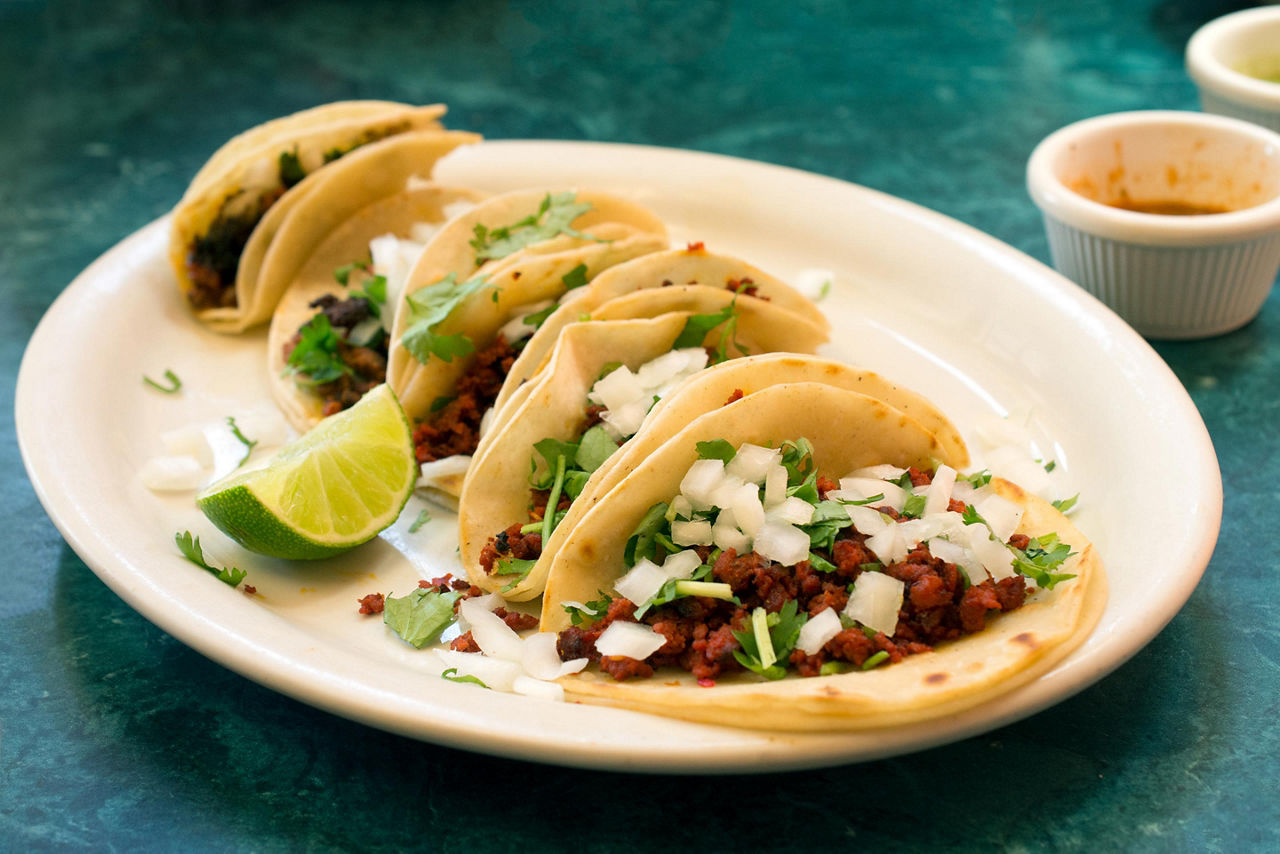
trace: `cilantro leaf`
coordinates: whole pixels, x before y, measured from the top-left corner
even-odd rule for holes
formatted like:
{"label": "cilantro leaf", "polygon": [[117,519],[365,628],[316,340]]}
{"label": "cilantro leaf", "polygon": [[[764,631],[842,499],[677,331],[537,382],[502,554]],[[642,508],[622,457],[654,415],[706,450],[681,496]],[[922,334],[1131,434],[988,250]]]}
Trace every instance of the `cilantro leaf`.
{"label": "cilantro leaf", "polygon": [[387,280],[385,276],[375,275],[364,280],[362,289],[350,292],[350,297],[364,299],[368,304],[372,316],[381,318],[381,309],[385,306],[387,299]]}
{"label": "cilantro leaf", "polygon": [[588,473],[594,472],[618,450],[619,445],[608,433],[603,424],[597,424],[586,430],[579,441],[576,456],[576,466],[582,471]]}
{"label": "cilantro leaf", "polygon": [[493,229],[477,224],[474,230],[475,238],[469,243],[476,252],[475,262],[478,266],[489,260],[503,258],[534,243],[548,240],[562,233],[589,240],[589,236],[571,228],[571,223],[592,208],[590,203],[576,203],[576,194],[571,191],[554,195],[547,194],[542,201],[537,212],[510,225]]}
{"label": "cilantro leaf", "polygon": [[435,641],[445,629],[455,621],[454,605],[462,595],[461,591],[440,592],[434,588],[417,588],[404,597],[386,597],[384,605],[384,623],[405,642],[419,649]]}
{"label": "cilantro leaf", "polygon": [[927,501],[927,496],[924,494],[912,494],[905,500],[901,515],[907,518],[919,518],[924,511]]}
{"label": "cilantro leaf", "polygon": [[350,374],[351,370],[338,356],[339,336],[332,326],[327,315],[322,312],[317,314],[299,329],[299,338],[287,361],[286,372],[294,374],[303,374],[310,377],[309,384],[319,385],[334,381],[345,374]]}
{"label": "cilantro leaf", "polygon": [[226,420],[232,431],[235,438],[243,444],[246,448],[245,454],[237,464],[237,466],[243,465],[247,461],[251,455],[254,448],[260,441],[247,438],[236,424],[234,417],[228,416]]}
{"label": "cilantro leaf", "polygon": [[306,178],[306,173],[301,164],[296,146],[293,150],[281,151],[278,160],[280,181],[287,190]]}
{"label": "cilantro leaf", "polygon": [[339,267],[335,269],[333,274],[336,281],[345,288],[349,282],[349,277],[352,272],[356,270],[368,270],[371,262],[367,261],[357,261]]}
{"label": "cilantro leaf", "polygon": [[747,355],[747,351],[735,338],[737,321],[736,298],[718,312],[690,316],[672,346],[673,349],[702,346],[705,338],[716,328],[724,324],[713,363],[719,363],[728,359],[728,347],[731,340],[740,355]]}
{"label": "cilantro leaf", "polygon": [[987,468],[961,479],[966,480],[969,484],[975,488],[980,488],[988,484],[992,478],[992,474]]}
{"label": "cilantro leaf", "polygon": [[449,363],[456,357],[467,355],[475,350],[474,344],[462,334],[440,335],[434,331],[465,298],[488,283],[483,276],[478,276],[461,283],[457,283],[455,274],[451,273],[440,281],[407,295],[408,323],[400,342],[421,364],[427,364],[433,356]]}
{"label": "cilantro leaf", "polygon": [[479,678],[473,675],[465,675],[461,676],[457,675],[457,668],[453,667],[445,670],[440,674],[442,678],[453,682],[479,685],[479,687],[488,688],[490,687]]}
{"label": "cilantro leaf", "polygon": [[755,632],[750,629],[732,633],[742,648],[733,652],[736,660],[744,667],[768,679],[782,679],[786,673],[786,662],[797,641],[801,629],[808,619],[808,613],[798,611],[797,600],[788,600],[779,612],[768,614],[767,619],[769,641],[772,648],[774,663],[765,667]]}
{"label": "cilantro leaf", "polygon": [[561,278],[566,290],[572,290],[586,285],[589,280],[587,275],[588,271],[588,266],[584,263],[580,263]]}
{"label": "cilantro leaf", "polygon": [[1052,506],[1064,514],[1074,508],[1079,498],[1079,493],[1069,498],[1056,500],[1052,501]]}
{"label": "cilantro leaf", "polygon": [[572,625],[577,626],[589,621],[593,622],[598,620],[606,614],[613,598],[598,590],[600,598],[583,603],[565,603],[561,605],[570,618]]}
{"label": "cilantro leaf", "polygon": [[424,508],[420,512],[418,516],[408,529],[409,534],[416,533],[424,525],[431,520],[430,510]]}
{"label": "cilantro leaf", "polygon": [[658,545],[657,538],[667,524],[665,516],[669,506],[664,502],[660,502],[651,506],[628,539],[624,549],[624,562],[630,568],[643,557],[655,561]]}
{"label": "cilantro leaf", "polygon": [[530,483],[536,489],[548,489],[552,486],[559,458],[564,457],[566,468],[575,466],[579,445],[575,443],[566,442],[549,437],[534,444],[534,452],[545,461],[545,469],[542,474],[538,474],[537,457],[531,458],[531,470]]}
{"label": "cilantro leaf", "polygon": [[167,394],[173,394],[177,392],[181,389],[182,385],[181,381],[171,369],[165,369],[164,376],[170,385],[167,386],[163,385],[152,379],[144,375],[143,380],[145,384]]}
{"label": "cilantro leaf", "polygon": [[179,550],[187,560],[216,576],[221,581],[234,588],[244,579],[247,573],[237,568],[232,567],[220,569],[209,564],[204,557],[198,536],[194,536],[188,531],[183,531],[175,534],[175,541]]}
{"label": "cilantro leaf", "polygon": [[726,463],[730,462],[736,455],[736,451],[731,442],[724,439],[716,439],[714,440],[697,442],[696,447],[699,459],[716,459]]}
{"label": "cilantro leaf", "polygon": [[1057,533],[1051,533],[1031,539],[1026,550],[1021,550],[1010,547],[1014,554],[1014,569],[1020,574],[1031,578],[1039,588],[1050,590],[1058,583],[1076,577],[1076,574],[1053,572],[1073,554],[1069,545],[1060,541]]}

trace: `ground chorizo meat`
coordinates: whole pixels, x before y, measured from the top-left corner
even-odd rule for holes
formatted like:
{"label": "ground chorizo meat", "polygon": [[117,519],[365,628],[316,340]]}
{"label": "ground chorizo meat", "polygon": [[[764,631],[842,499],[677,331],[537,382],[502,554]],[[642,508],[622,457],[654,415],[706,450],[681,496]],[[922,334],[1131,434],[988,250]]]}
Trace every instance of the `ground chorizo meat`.
{"label": "ground chorizo meat", "polygon": [[359,604],[359,613],[365,615],[370,615],[383,613],[385,606],[385,599],[384,594],[378,593],[373,593],[365,596],[358,600]]}
{"label": "ground chorizo meat", "polygon": [[[640,619],[665,638],[664,646],[643,662],[613,658],[602,660],[594,645],[600,635],[614,620],[635,620],[636,606],[622,598],[612,600],[604,617],[594,624],[569,628],[559,634],[558,649],[564,660],[583,657],[599,662],[602,670],[618,679],[643,678],[656,668],[678,667],[691,672],[703,685],[728,672],[742,669],[733,653],[741,647],[733,633],[746,630],[751,612],[759,606],[772,614],[794,599],[799,610],[813,616],[830,607],[841,613],[849,599],[849,586],[865,571],[881,571],[905,583],[904,600],[892,637],[854,627],[844,629],[814,656],[795,649],[788,660],[802,676],[818,675],[829,661],[860,668],[881,653],[885,654],[870,663],[897,662],[908,656],[932,650],[933,646],[982,629],[989,615],[1021,607],[1028,592],[1022,575],[972,586],[955,565],[932,556],[924,546],[915,548],[901,561],[883,567],[865,544],[866,536],[849,527],[839,532],[832,548],[815,552],[835,567],[833,571],[818,571],[808,559],[788,568],[752,552],[742,555],[727,549],[717,556],[708,579],[728,584],[738,602],[691,596],[649,609]],[[826,479],[819,481],[820,495],[839,485]]]}
{"label": "ground chorizo meat", "polygon": [[497,340],[479,351],[471,367],[455,384],[455,397],[418,425],[414,432],[414,440],[417,462],[424,463],[455,455],[473,453],[478,443],[480,423],[486,411],[492,406],[518,353],[514,346],[500,336]]}

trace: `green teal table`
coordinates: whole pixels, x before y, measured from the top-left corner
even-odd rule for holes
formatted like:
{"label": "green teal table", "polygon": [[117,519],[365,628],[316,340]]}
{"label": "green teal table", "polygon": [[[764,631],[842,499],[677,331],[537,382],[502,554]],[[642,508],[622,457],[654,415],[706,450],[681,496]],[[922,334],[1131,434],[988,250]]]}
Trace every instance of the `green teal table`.
{"label": "green teal table", "polygon": [[[62,540],[26,480],[11,427],[5,427],[0,505],[6,536],[0,620],[0,850],[421,850],[862,849],[1225,851],[1280,850],[1280,514],[1280,291],[1253,324],[1213,341],[1156,345],[1200,407],[1220,458],[1226,493],[1222,536],[1203,580],[1183,610],[1141,653],[1092,688],[1019,724],[918,754],[829,770],[724,778],[640,777],[526,764],[406,740],[311,709],[216,666],[139,617],[102,584]],[[1221,2],[1064,0],[967,3],[716,2],[392,2],[171,3],[8,0],[0,4],[0,341],[7,425],[12,423],[13,382],[24,345],[50,302],[96,255],[169,209],[211,149],[242,127],[318,102],[364,97],[450,104],[450,124],[496,137],[625,141],[706,150],[788,165],[857,182],[932,207],[1048,261],[1041,221],[1022,185],[1026,157],[1052,129],[1093,114],[1140,108],[1197,109],[1181,51],[1196,26],[1235,7]]]}

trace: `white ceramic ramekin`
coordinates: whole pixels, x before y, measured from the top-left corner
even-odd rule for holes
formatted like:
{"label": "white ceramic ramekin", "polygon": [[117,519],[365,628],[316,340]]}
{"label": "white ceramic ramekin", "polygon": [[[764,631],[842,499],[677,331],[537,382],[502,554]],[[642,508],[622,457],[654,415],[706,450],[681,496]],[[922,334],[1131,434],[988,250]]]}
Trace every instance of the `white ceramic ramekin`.
{"label": "white ceramic ramekin", "polygon": [[[1053,262],[1059,271],[1101,299],[1144,336],[1154,338],[1198,338],[1224,333],[1244,325],[1259,312],[1280,268],[1280,134],[1241,120],[1192,112],[1144,111],[1101,116],[1072,124],[1050,135],[1033,151],[1026,170],[1030,195],[1044,215]],[[1194,215],[1144,213],[1113,206],[1114,204],[1171,202],[1227,211]]]}
{"label": "white ceramic ramekin", "polygon": [[1272,5],[1236,12],[1211,21],[1199,29],[1188,42],[1186,57],[1187,71],[1199,88],[1203,109],[1208,112],[1240,118],[1280,132],[1280,6]]}

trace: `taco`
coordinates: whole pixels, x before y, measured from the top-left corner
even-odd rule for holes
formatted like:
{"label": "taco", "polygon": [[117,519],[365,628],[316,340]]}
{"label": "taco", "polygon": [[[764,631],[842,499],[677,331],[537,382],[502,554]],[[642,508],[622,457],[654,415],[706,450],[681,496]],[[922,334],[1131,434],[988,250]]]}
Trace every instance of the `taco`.
{"label": "taco", "polygon": [[385,380],[392,313],[409,273],[429,241],[451,217],[468,210],[485,197],[479,191],[425,184],[370,203],[332,231],[313,251],[281,299],[272,318],[268,336],[268,368],[274,399],[295,429],[304,432],[329,415],[355,404],[363,394]]}
{"label": "taco", "polygon": [[[330,228],[379,195],[388,195],[401,189],[409,176],[428,177],[436,160],[458,145],[478,141],[478,135],[439,130],[440,106],[376,111],[362,105],[348,114],[334,106],[273,127],[248,132],[225,145],[200,172],[174,210],[170,236],[170,259],[180,288],[199,321],[220,332],[239,332],[268,319],[298,264]],[[313,192],[318,198],[305,216],[294,213]],[[392,140],[412,136],[413,143],[387,146]],[[345,182],[334,172],[347,172]]]}
{"label": "taco", "polygon": [[615,264],[664,248],[668,241],[663,223],[642,207],[602,193],[583,191],[522,191],[495,196],[451,221],[432,241],[412,271],[396,310],[387,378],[410,416],[418,422],[415,439],[419,463],[449,462],[435,487],[456,498],[467,457],[475,450],[485,413],[491,408],[510,367],[531,330],[521,319]]}
{"label": "taco", "polygon": [[558,649],[565,660],[587,656],[601,667],[560,679],[568,698],[724,725],[787,730],[855,730],[906,724],[955,713],[1037,678],[1082,642],[1100,617],[1107,590],[1100,560],[1084,536],[1055,507],[1003,480],[964,476],[935,460],[941,448],[934,434],[890,405],[863,394],[824,384],[801,382],[767,387],[697,418],[667,440],[597,502],[575,527],[551,564],[539,628],[559,633]]}
{"label": "taco", "polygon": [[[517,388],[532,377],[545,362],[562,328],[586,315],[598,316],[596,311],[604,304],[643,290],[691,286],[718,288],[750,298],[766,300],[803,318],[828,332],[829,321],[812,301],[783,281],[737,258],[707,251],[701,242],[685,248],[656,252],[616,266],[598,276],[589,286],[568,292],[561,298],[558,309],[543,321],[513,365],[509,374],[510,380],[499,395],[494,408],[500,411]],[[622,300],[614,304],[615,317],[626,316],[620,313],[637,302]],[[652,306],[651,313],[674,309],[656,303],[640,301],[642,305]]]}
{"label": "taco", "polygon": [[[811,352],[827,339],[823,329],[766,301],[740,299],[719,289],[704,288],[708,311],[675,310],[648,317],[575,323],[563,327],[548,367],[520,390],[480,444],[459,498],[459,557],[475,585],[519,602],[541,594],[553,555],[578,518],[589,508],[617,458],[641,458],[686,420],[721,404],[726,397],[688,396],[682,391],[693,378],[744,362],[755,352]],[[677,406],[677,416],[650,427],[657,405]],[[665,293],[651,289],[636,295],[661,299]],[[549,517],[546,507],[558,508]]]}

